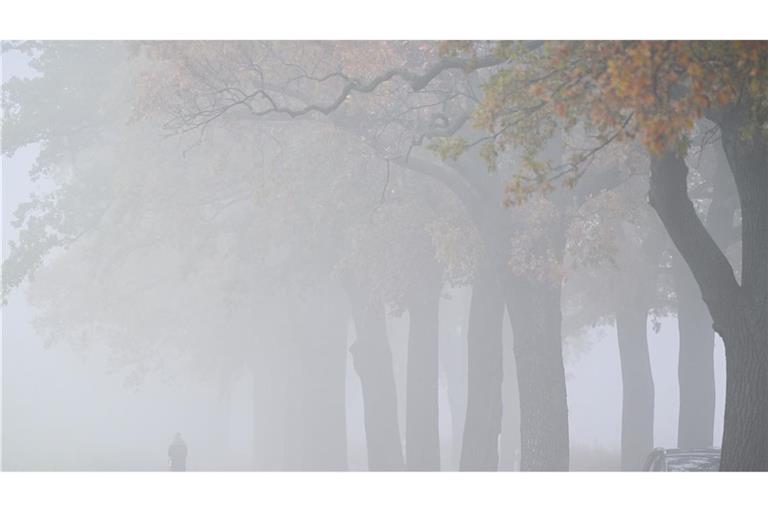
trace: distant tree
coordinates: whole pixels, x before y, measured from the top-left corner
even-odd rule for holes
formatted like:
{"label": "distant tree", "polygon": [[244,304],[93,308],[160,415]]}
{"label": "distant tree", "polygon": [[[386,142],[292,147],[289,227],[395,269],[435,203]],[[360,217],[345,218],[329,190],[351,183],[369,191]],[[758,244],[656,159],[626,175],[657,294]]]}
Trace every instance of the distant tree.
{"label": "distant tree", "polygon": [[[299,47],[289,44],[208,44],[202,48],[180,44],[160,45],[155,51],[162,68],[177,66],[179,73],[170,73],[150,97],[160,97],[168,116],[167,128],[179,133],[205,129],[213,121],[240,119],[260,120],[328,116],[335,124],[370,142],[387,160],[440,181],[460,198],[483,238],[488,263],[497,275],[514,326],[520,334],[515,340],[519,378],[527,382],[521,389],[523,428],[523,469],[565,469],[568,465],[568,436],[564,373],[561,352],[559,283],[536,301],[527,298],[543,289],[540,282],[510,269],[508,240],[518,235],[521,228],[507,221],[503,207],[500,176],[487,176],[477,155],[452,165],[435,162],[416,148],[435,137],[455,134],[465,126],[478,100],[479,76],[469,72],[504,64],[506,57],[491,54],[467,57],[438,54],[438,46],[420,43],[379,45],[331,43]],[[472,328],[479,338],[474,344],[470,335],[470,372],[470,391],[467,421],[479,428],[465,428],[464,452],[478,461],[465,463],[468,468],[495,469],[501,413],[501,370],[486,371],[500,363],[501,343],[483,339],[501,335],[501,328],[485,333]],[[563,236],[534,245],[542,258],[562,258]],[[458,147],[436,144],[443,156],[457,155],[471,145]],[[550,232],[563,233],[563,222],[548,227]],[[492,348],[472,348],[482,339]],[[548,321],[531,321],[532,315],[546,317]],[[544,372],[535,370],[541,363],[550,368]],[[531,326],[540,326],[548,332],[539,332]],[[471,384],[476,377],[484,384]],[[547,307],[533,306],[546,301]],[[225,68],[214,62],[227,62]]]}
{"label": "distant tree", "polygon": [[[101,99],[142,109],[103,117],[92,129],[100,136],[72,148],[73,163],[56,154],[38,159],[54,168],[68,166],[50,197],[35,198],[17,212],[22,238],[37,243],[15,246],[5,265],[8,291],[48,260],[43,279],[32,290],[51,328],[55,319],[72,319],[52,330],[53,336],[71,337],[94,326],[120,350],[142,347],[125,359],[146,370],[160,348],[176,342],[182,350],[200,343],[203,363],[212,364],[225,344],[217,343],[215,334],[253,330],[264,352],[281,358],[284,351],[259,333],[284,332],[286,338],[304,336],[300,353],[308,361],[325,361],[325,357],[312,357],[313,335],[273,323],[282,314],[258,300],[264,290],[271,290],[285,308],[306,308],[292,296],[299,289],[333,288],[333,281],[364,283],[363,296],[353,295],[353,304],[379,303],[382,322],[366,321],[367,313],[356,314],[357,340],[353,349],[364,387],[371,385],[395,404],[394,383],[369,382],[391,365],[391,359],[364,354],[373,339],[383,338],[377,350],[388,347],[383,324],[384,304],[410,310],[414,323],[409,392],[413,458],[413,468],[439,469],[439,441],[437,433],[437,317],[422,321],[423,309],[435,312],[444,279],[468,279],[472,251],[456,256],[457,248],[465,245],[460,211],[444,191],[435,193],[432,186],[401,179],[398,165],[384,164],[370,148],[328,124],[302,120],[291,123],[269,122],[243,133],[236,122],[188,137],[182,149],[156,132],[155,115],[162,104],[148,104],[146,94],[133,102],[131,95],[144,89],[114,90],[127,75],[138,81],[146,75],[146,66],[129,58],[132,45],[106,44],[113,55],[93,71],[115,78],[92,91],[92,103],[80,106],[86,115],[102,108]],[[44,57],[38,78],[11,88],[11,102],[18,107],[10,133],[17,138],[28,125],[32,134],[25,142],[52,143],[59,134],[43,131],[48,117],[31,117],[28,87],[48,87],[50,97],[66,110],[84,92],[54,71],[81,64],[83,52],[107,51],[100,46],[75,45],[65,50],[54,45],[35,47]],[[402,465],[401,443],[394,407],[369,420],[369,461],[373,469],[399,469]],[[209,288],[209,298],[197,287],[180,301],[172,295],[152,295],[154,274],[133,274],[131,286],[126,289],[123,272],[138,272],[141,259],[161,258],[164,246],[170,247],[161,290],[187,290],[188,278]],[[60,269],[76,253],[111,278],[98,280],[68,296],[58,275],[75,276]],[[127,323],[118,313],[127,303],[103,304],[103,315],[81,309],[101,297],[111,298],[118,293],[142,306],[136,315],[156,315],[158,320]],[[234,304],[236,309],[246,302],[264,305],[265,316],[249,329],[246,316],[235,322],[220,303]],[[43,247],[34,228],[38,212],[42,218],[39,227],[53,233],[77,231],[78,238],[54,238]],[[238,365],[257,359],[240,340],[229,340]],[[318,381],[307,389],[328,391],[305,403],[318,404],[335,395]],[[344,370],[313,373],[311,362],[302,374],[338,380]],[[380,409],[386,401],[370,396],[366,408]],[[87,193],[88,200],[61,202],[58,198]],[[215,275],[216,264],[234,271],[233,275]],[[287,377],[275,374],[264,382],[278,385]],[[390,447],[376,436],[388,424],[391,428],[381,436],[392,441]],[[69,250],[62,259],[50,251],[58,246]],[[68,132],[72,123],[61,122],[61,131]],[[169,325],[182,328],[159,335]],[[420,463],[418,451],[431,450]],[[372,375],[363,361],[373,361]],[[257,363],[262,373],[271,366]],[[399,458],[390,466],[385,458]]]}
{"label": "distant tree", "polygon": [[669,312],[671,307],[669,271],[664,253],[666,236],[661,225],[656,226],[640,191],[647,186],[647,175],[640,174],[618,188],[600,194],[580,210],[569,240],[573,240],[566,306],[566,324],[573,336],[598,324],[616,324],[622,379],[622,402],[621,441],[622,469],[638,470],[653,447],[655,391],[650,362],[647,335],[649,313],[655,319]]}

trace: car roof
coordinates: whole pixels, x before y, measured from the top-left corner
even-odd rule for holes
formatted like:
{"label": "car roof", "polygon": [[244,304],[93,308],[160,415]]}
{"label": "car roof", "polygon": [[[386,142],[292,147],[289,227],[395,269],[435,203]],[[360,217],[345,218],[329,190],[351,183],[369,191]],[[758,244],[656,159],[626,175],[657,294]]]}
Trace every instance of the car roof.
{"label": "car roof", "polygon": [[680,471],[714,471],[718,469],[720,461],[720,449],[709,448],[711,449],[693,449],[689,450],[683,449],[671,449],[665,451],[666,466],[670,469]]}
{"label": "car roof", "polygon": [[720,448],[712,447],[708,448],[687,449],[679,448],[661,448],[658,450],[662,450],[666,453],[671,453],[669,454],[678,453],[720,453]]}

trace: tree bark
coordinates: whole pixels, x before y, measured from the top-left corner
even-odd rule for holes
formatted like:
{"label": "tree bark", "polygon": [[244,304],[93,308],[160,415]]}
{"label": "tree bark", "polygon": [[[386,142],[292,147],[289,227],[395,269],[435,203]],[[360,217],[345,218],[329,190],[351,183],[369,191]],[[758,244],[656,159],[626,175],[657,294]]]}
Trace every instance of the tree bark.
{"label": "tree bark", "polygon": [[[562,348],[562,283],[557,277],[544,275],[540,278],[516,274],[504,264],[503,258],[498,264],[505,270],[503,283],[508,315],[512,326],[517,374],[520,410],[520,470],[525,471],[569,471],[569,426],[567,396]],[[536,258],[545,266],[551,264],[551,257],[558,263],[562,263],[566,242],[566,224],[564,216],[551,224],[547,235],[538,242]]]}
{"label": "tree bark", "polygon": [[562,353],[561,322],[561,286],[519,278],[506,288],[507,306],[514,333],[514,347],[518,378],[520,410],[521,471],[567,471],[569,467],[569,445],[568,414],[564,367]]}
{"label": "tree bark", "polygon": [[440,471],[440,449],[438,399],[439,353],[439,307],[441,287],[440,276],[437,271],[432,275],[422,274],[422,278],[415,284],[417,289],[411,292],[409,303],[409,330],[407,363],[406,416],[406,461],[408,470]]}
{"label": "tree bark", "polygon": [[[768,338],[764,332],[758,332],[760,321],[753,318],[745,318],[733,333],[729,333],[726,345],[726,370],[727,374],[725,418],[720,471],[768,471],[768,349]],[[757,313],[748,309],[746,316]],[[758,342],[762,335],[762,344]]]}
{"label": "tree bark", "polygon": [[647,338],[647,308],[641,303],[630,302],[617,308],[616,317],[617,333],[622,375],[622,413],[621,458],[623,471],[639,471],[645,459],[653,448],[654,414],[654,385],[651,370]]}
{"label": "tree bark", "polygon": [[502,343],[503,301],[496,274],[491,266],[486,264],[481,266],[473,286],[468,331],[468,382],[467,407],[460,464],[460,471],[495,471],[498,467],[498,452],[499,436],[501,431],[503,362]]}
{"label": "tree bark", "polygon": [[741,285],[731,303],[716,306],[726,310],[722,330],[717,316],[710,306],[716,329],[725,342],[727,376],[725,421],[722,448],[721,470],[768,471],[768,137],[764,130],[766,119],[754,121],[748,106],[734,112],[721,123],[723,147],[733,174],[739,196],[742,216],[742,252]]}
{"label": "tree bark", "polygon": [[355,291],[350,294],[356,331],[356,340],[350,349],[353,359],[353,365],[360,379],[363,393],[365,428],[369,470],[375,471],[402,470],[404,466],[400,430],[398,423],[397,398],[392,362],[392,356],[386,333],[385,314],[383,305],[370,299],[366,294]]}

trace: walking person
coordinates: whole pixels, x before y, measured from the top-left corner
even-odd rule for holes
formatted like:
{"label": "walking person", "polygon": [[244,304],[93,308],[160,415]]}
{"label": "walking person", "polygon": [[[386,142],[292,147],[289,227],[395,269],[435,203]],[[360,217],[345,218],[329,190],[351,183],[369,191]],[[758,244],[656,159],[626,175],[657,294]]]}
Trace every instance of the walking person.
{"label": "walking person", "polygon": [[180,433],[177,432],[174,437],[168,449],[169,465],[169,471],[186,471],[187,446]]}

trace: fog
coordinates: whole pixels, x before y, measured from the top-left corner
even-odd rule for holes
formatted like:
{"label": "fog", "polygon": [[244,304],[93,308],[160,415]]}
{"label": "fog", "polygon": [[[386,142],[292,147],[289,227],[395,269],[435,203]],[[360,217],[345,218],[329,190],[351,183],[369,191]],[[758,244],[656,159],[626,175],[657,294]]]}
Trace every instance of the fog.
{"label": "fog", "polygon": [[[723,445],[726,393],[725,328],[697,259],[683,239],[692,231],[670,222],[655,183],[660,158],[639,134],[610,138],[593,133],[609,122],[585,121],[581,104],[563,120],[530,107],[537,89],[514,85],[543,63],[529,56],[549,47],[528,42],[510,51],[502,43],[376,42],[3,42],[2,222],[3,236],[2,381],[2,470],[7,471],[253,471],[267,470],[588,471],[643,470],[654,448],[701,450]],[[745,291],[744,278],[764,286],[746,251],[761,244],[742,242],[742,212],[727,140],[715,122],[701,117],[688,129],[683,185],[699,225]],[[723,465],[755,470],[768,461],[752,462],[723,451]],[[765,313],[758,301],[753,310],[760,340]],[[187,450],[180,460],[172,449],[178,432]],[[757,390],[766,381],[757,369]]]}

